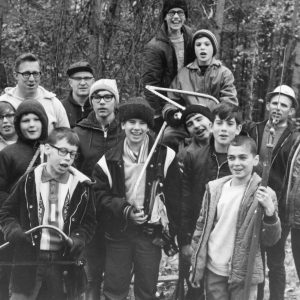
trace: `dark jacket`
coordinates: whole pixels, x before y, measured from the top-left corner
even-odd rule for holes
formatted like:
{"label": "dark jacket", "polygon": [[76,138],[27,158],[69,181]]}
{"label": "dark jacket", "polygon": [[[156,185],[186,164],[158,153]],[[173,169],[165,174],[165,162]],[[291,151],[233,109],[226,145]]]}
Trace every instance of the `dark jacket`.
{"label": "dark jacket", "polygon": [[[286,205],[285,201],[282,201],[282,196],[283,188],[282,184],[285,174],[287,168],[288,158],[292,147],[299,134],[295,129],[292,123],[289,122],[287,127],[282,134],[275,147],[273,150],[272,157],[271,166],[268,184],[275,192],[278,200],[278,204],[279,216],[283,224],[287,221],[285,219],[286,215]],[[257,123],[251,122],[247,123],[244,128],[247,133],[251,137],[256,141],[258,148],[258,153],[260,152],[261,144],[264,130],[267,120],[262,122]]]}
{"label": "dark jacket", "polygon": [[[93,178],[97,181],[94,187],[95,195],[95,201],[97,210],[100,205],[103,210],[106,235],[110,238],[117,239],[122,239],[126,238],[128,234],[135,234],[133,233],[140,230],[146,225],[134,225],[128,219],[128,209],[130,205],[126,200],[125,185],[124,164],[122,156],[123,155],[124,139],[112,149],[107,152],[96,165],[93,174]],[[144,210],[146,215],[148,210],[152,186],[159,177],[163,185],[162,190],[165,196],[165,203],[170,223],[169,225],[171,235],[175,236],[177,232],[179,219],[178,216],[180,207],[181,191],[181,178],[178,164],[175,156],[175,152],[169,148],[159,145],[156,149],[146,171],[146,183],[144,203]],[[149,152],[153,144],[153,142],[150,138]]]}
{"label": "dark jacket", "polygon": [[76,124],[76,123],[82,119],[87,117],[90,112],[92,111],[92,107],[91,106],[88,98],[83,106],[80,105],[73,99],[72,92],[71,90],[67,98],[62,101],[62,103],[65,109],[70,123],[70,127],[73,128]]}
{"label": "dark jacket", "polygon": [[190,244],[191,240],[200,211],[206,186],[208,182],[231,174],[229,168],[227,160],[220,164],[217,157],[214,147],[214,140],[213,136],[208,144],[200,148],[191,148],[187,150],[183,163],[183,186],[182,191],[181,214],[179,240],[182,245]]}
{"label": "dark jacket", "polygon": [[[177,60],[175,50],[168,36],[166,23],[164,22],[158,32],[145,47],[143,57],[144,58],[142,79],[143,85],[151,85],[161,87],[169,88],[172,81],[177,74]],[[192,33],[190,28],[184,25],[183,24],[182,30],[184,41],[185,56],[184,59],[184,65],[186,65],[194,60],[195,56],[192,46]],[[156,115],[161,115],[161,112],[164,105],[164,101],[146,89],[145,92],[146,99],[155,111]]]}
{"label": "dark jacket", "polygon": [[[21,229],[26,231],[39,225],[38,214],[38,203],[36,195],[36,176],[40,176],[43,165],[40,165],[29,173],[23,176],[14,190],[4,203],[0,211],[0,224],[4,233],[5,239],[9,240],[10,235],[14,230]],[[72,168],[74,176],[73,183],[75,187],[71,197],[64,223],[63,231],[69,236],[82,240],[85,244],[89,242],[94,232],[95,224],[95,208],[93,200],[93,195],[91,191],[91,182],[85,175]],[[18,293],[23,293],[27,294],[31,293],[35,283],[36,270],[37,266],[14,266],[12,270],[12,291]],[[40,232],[36,231],[31,237],[32,243],[26,242],[14,247],[14,262],[33,262],[37,260],[40,247]],[[66,249],[66,256],[69,250]]]}
{"label": "dark jacket", "polygon": [[122,138],[124,134],[117,117],[115,119],[109,126],[105,132],[101,127],[100,124],[96,118],[94,110],[88,116],[88,117],[79,122],[74,128],[74,131],[78,134],[80,139],[79,156],[75,163],[76,167],[85,174],[90,177],[92,174],[93,169],[95,165],[105,152],[115,146]]}
{"label": "dark jacket", "polygon": [[[255,221],[255,213],[258,203],[255,194],[262,179],[255,173],[254,173],[243,197],[239,210],[236,228],[236,233],[233,253],[230,267],[229,284],[233,285],[243,283],[246,275],[247,265],[254,227]],[[192,261],[192,282],[202,278],[207,264],[208,242],[211,233],[214,227],[218,202],[220,198],[224,184],[233,177],[227,176],[208,183],[200,216],[198,220],[192,243],[193,252]],[[252,285],[260,283],[264,280],[264,271],[260,248],[261,244],[265,246],[272,246],[280,239],[281,231],[280,221],[276,213],[274,216],[268,217],[264,216],[261,228],[260,242],[256,250],[252,280]],[[277,208],[276,196],[273,190],[268,189],[276,208]],[[222,249],[219,249],[221,256],[222,254]]]}

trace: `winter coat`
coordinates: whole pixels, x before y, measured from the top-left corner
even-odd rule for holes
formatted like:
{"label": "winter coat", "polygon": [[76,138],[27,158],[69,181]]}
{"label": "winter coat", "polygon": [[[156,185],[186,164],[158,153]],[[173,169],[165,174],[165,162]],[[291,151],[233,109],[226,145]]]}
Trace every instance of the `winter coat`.
{"label": "winter coat", "polygon": [[[272,157],[271,166],[268,184],[276,193],[278,201],[278,207],[280,220],[284,224],[287,222],[286,217],[286,205],[285,201],[282,201],[283,197],[282,196],[283,188],[282,184],[285,173],[288,166],[288,158],[295,141],[299,135],[299,132],[297,132],[292,123],[289,122],[287,127],[282,134],[274,148],[272,153]],[[251,137],[256,141],[258,149],[258,154],[260,151],[263,134],[264,130],[267,120],[259,123],[250,122],[245,125],[244,129],[248,134]]]}
{"label": "winter coat", "polygon": [[[127,236],[141,230],[146,225],[136,225],[131,223],[128,219],[128,213],[131,206],[126,200],[125,187],[125,180],[123,156],[124,139],[110,150],[100,159],[96,165],[93,174],[93,178],[97,181],[94,187],[95,195],[96,210],[100,205],[103,210],[106,236],[115,239],[126,239]],[[146,182],[144,202],[144,210],[147,215],[150,199],[152,186],[159,177],[163,185],[162,190],[165,196],[165,203],[170,223],[169,226],[171,235],[175,237],[178,227],[181,193],[181,178],[179,168],[174,151],[167,147],[162,145],[158,145],[148,166],[146,172]],[[149,148],[149,152],[153,144],[153,141],[150,137]]]}
{"label": "winter coat", "polygon": [[4,137],[0,135],[0,151],[7,146],[11,144],[12,144],[14,143],[9,143],[3,138]]}
{"label": "winter coat", "polygon": [[183,164],[183,180],[180,225],[179,242],[183,245],[190,244],[191,240],[200,211],[205,190],[205,187],[208,182],[231,174],[227,160],[223,163],[219,163],[214,147],[214,140],[212,136],[208,145],[206,145],[200,148],[192,147],[187,149]]}
{"label": "winter coat", "polygon": [[[246,275],[250,246],[254,229],[255,211],[259,202],[255,198],[255,194],[262,179],[255,173],[254,173],[239,208],[239,212],[236,227],[236,233],[233,254],[232,253],[231,268],[229,278],[229,284],[234,285],[243,283]],[[200,215],[196,225],[196,229],[193,236],[192,245],[193,252],[192,259],[192,281],[202,278],[207,264],[208,244],[209,238],[214,226],[217,210],[217,206],[225,183],[231,180],[232,176],[227,176],[208,183]],[[280,221],[276,213],[275,215],[270,217],[264,216],[262,222],[260,237],[260,244],[267,246],[272,246],[280,239],[281,231]],[[252,280],[252,284],[258,284],[264,280],[264,273],[260,245],[256,250]],[[273,190],[268,189],[277,208],[276,196]]]}
{"label": "winter coat", "polygon": [[[58,127],[70,127],[67,115],[65,110],[62,104],[59,99],[57,99],[55,94],[46,90],[42,86],[38,86],[37,92],[37,96],[32,100],[36,100],[41,103],[45,110],[47,114],[48,118],[48,132],[50,133],[53,128]],[[17,93],[17,87],[9,87],[5,89],[5,93],[0,97],[0,101],[4,101],[9,102],[16,110],[21,103],[26,100],[17,96],[16,91]]]}
{"label": "winter coat", "polygon": [[[207,94],[212,96],[221,102],[226,101],[238,105],[237,94],[234,84],[234,77],[231,71],[220,62],[220,61],[213,58],[204,75],[201,74],[200,68],[196,59],[185,67],[180,70],[178,74],[171,83],[170,88]],[[193,104],[200,104],[208,107],[211,109],[217,104],[212,100],[207,100],[207,99],[184,94],[177,94],[173,92],[168,92],[168,97],[173,100],[179,102],[185,106]],[[167,111],[177,109],[171,104],[167,103],[163,110],[163,115],[167,114]]]}
{"label": "winter coat", "polygon": [[112,121],[107,130],[108,131],[103,131],[102,127],[96,118],[94,110],[88,116],[88,117],[79,122],[74,128],[74,130],[78,135],[80,140],[79,155],[78,159],[75,163],[77,168],[82,172],[88,176],[91,176],[94,167],[97,162],[102,156],[105,152],[115,146],[122,138],[124,134],[117,117]]}
{"label": "winter coat", "polygon": [[[19,229],[26,231],[39,225],[38,212],[39,210],[36,192],[36,181],[41,175],[44,163],[21,178],[15,189],[3,204],[0,210],[0,224],[4,233],[5,239],[8,240],[10,235],[14,230]],[[64,223],[63,231],[72,238],[75,236],[86,244],[90,241],[93,235],[96,222],[95,219],[95,210],[91,185],[91,181],[84,175],[72,167],[71,171],[74,177],[70,191],[70,202],[67,208],[67,214]],[[19,293],[30,294],[34,288],[37,266],[13,266],[12,271],[12,292]],[[32,262],[37,261],[40,247],[40,242],[41,236],[40,232],[36,231],[31,236],[32,243],[26,242],[14,247],[14,262]],[[68,260],[68,249],[65,249],[66,256],[63,258]],[[68,270],[72,273],[72,268]],[[77,282],[70,280],[75,284]]]}
{"label": "winter coat", "polygon": [[67,98],[62,101],[62,103],[66,111],[71,128],[73,128],[76,124],[76,123],[82,119],[87,117],[88,115],[92,110],[92,107],[87,97],[87,99],[83,106],[79,105],[73,98],[71,90]]}
{"label": "winter coat", "polygon": [[[167,25],[165,21],[156,35],[146,44],[143,55],[144,60],[143,63],[143,68],[142,81],[144,86],[149,85],[168,88],[179,70],[177,70],[177,59],[174,47],[168,36]],[[192,62],[195,57],[194,50],[192,46],[192,32],[190,28],[184,25],[183,24],[182,30],[184,41],[184,66],[191,62]],[[164,100],[145,89],[144,94],[145,92],[146,99],[155,111],[156,115],[160,116],[164,104]]]}

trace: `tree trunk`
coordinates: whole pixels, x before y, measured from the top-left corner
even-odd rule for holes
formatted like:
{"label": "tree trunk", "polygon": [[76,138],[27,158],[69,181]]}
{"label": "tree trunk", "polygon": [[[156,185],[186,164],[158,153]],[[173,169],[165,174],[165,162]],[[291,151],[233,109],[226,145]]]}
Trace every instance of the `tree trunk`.
{"label": "tree trunk", "polygon": [[221,40],[221,35],[223,27],[224,14],[225,0],[218,0],[217,3],[215,17],[216,28],[215,33],[217,40],[220,46]]}

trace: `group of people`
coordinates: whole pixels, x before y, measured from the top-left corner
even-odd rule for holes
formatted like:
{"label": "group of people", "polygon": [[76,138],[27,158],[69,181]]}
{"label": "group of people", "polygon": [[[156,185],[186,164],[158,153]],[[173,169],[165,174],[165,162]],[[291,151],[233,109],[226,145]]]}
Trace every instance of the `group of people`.
{"label": "group of people", "polygon": [[[300,227],[299,210],[300,135],[291,118],[299,106],[293,89],[286,85],[281,85],[267,95],[266,108],[269,113],[268,119],[259,123],[243,120],[231,71],[215,58],[218,51],[218,41],[211,31],[202,28],[194,33],[184,24],[188,16],[187,3],[183,0],[165,0],[162,9],[162,25],[156,36],[144,48],[143,84],[174,89],[165,93],[173,102],[167,103],[155,93],[145,90],[145,96],[133,97],[121,102],[116,79],[95,79],[93,69],[87,61],[76,62],[69,66],[67,73],[71,90],[67,98],[61,101],[52,93],[40,86],[41,68],[39,59],[30,52],[17,57],[13,71],[17,84],[14,88],[6,88],[0,100],[0,208],[1,244],[8,241],[9,246],[0,250],[0,298],[17,300],[50,299],[78,299],[99,300],[102,286],[105,300],[127,299],[133,277],[135,300],[155,299],[162,250],[170,257],[179,251],[180,277],[185,278],[188,288],[184,299],[230,300],[247,299],[264,299],[264,283],[266,264],[269,271],[270,300],[284,299],[285,283],[285,243],[290,231],[293,254],[297,272],[300,279]],[[261,176],[266,177],[266,169],[269,173],[268,186],[263,186]],[[181,89],[192,94],[180,93]],[[257,234],[257,243],[252,242]],[[169,125],[164,129],[163,122]]]}

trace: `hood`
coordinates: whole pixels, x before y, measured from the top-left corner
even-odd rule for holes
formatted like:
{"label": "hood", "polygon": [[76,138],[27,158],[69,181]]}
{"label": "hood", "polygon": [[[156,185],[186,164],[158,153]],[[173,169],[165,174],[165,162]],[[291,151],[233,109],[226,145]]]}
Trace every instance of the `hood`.
{"label": "hood", "polygon": [[48,120],[47,115],[43,107],[38,101],[34,100],[26,100],[21,103],[16,111],[14,122],[15,129],[19,139],[25,142],[31,142],[31,141],[24,137],[21,131],[20,126],[20,122],[23,115],[26,114],[32,113],[38,116],[41,121],[42,125],[42,132],[40,138],[37,140],[42,141],[46,139],[48,135]]}

